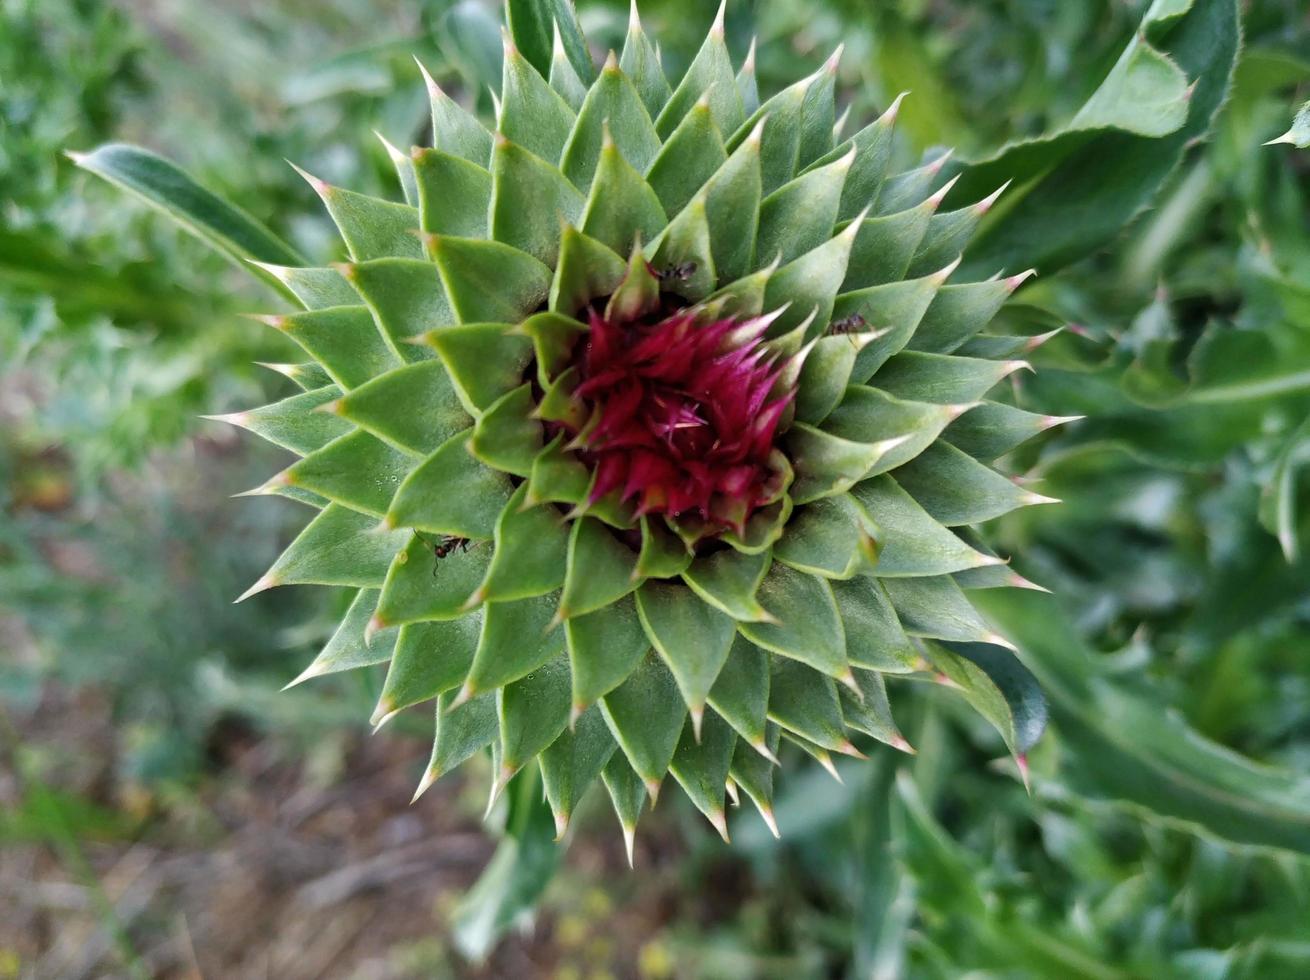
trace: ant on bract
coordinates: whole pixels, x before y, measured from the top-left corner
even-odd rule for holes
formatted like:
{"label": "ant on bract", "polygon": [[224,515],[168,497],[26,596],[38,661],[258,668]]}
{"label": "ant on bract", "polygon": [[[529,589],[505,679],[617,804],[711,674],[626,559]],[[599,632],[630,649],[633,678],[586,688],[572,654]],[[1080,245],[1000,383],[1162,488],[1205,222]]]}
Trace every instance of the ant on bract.
{"label": "ant on bract", "polygon": [[833,322],[829,329],[831,335],[847,335],[859,332],[867,326],[867,322],[863,316],[857,313],[845,317]]}
{"label": "ant on bract", "polygon": [[454,553],[457,549],[465,553],[469,550],[471,544],[468,538],[456,535],[443,535],[435,544],[420,532],[414,532],[426,545],[432,549],[434,557],[433,576],[437,576],[440,561]]}
{"label": "ant on bract", "polygon": [[678,264],[672,265],[655,272],[656,277],[663,282],[673,281],[686,282],[696,273],[698,266],[695,261],[689,261]]}

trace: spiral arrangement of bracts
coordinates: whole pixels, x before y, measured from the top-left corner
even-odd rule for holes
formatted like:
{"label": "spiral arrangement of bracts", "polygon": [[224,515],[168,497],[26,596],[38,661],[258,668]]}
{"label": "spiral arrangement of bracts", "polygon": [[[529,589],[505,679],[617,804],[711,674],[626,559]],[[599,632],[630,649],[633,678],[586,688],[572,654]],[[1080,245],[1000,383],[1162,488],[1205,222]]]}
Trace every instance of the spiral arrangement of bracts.
{"label": "spiral arrangement of bracts", "polygon": [[[634,11],[624,50],[584,79],[560,45],[545,78],[507,41],[494,133],[428,79],[434,145],[405,155],[392,148],[405,204],[361,195],[309,177],[341,232],[352,262],[327,268],[266,267],[304,309],[261,318],[300,344],[312,362],[275,366],[305,390],[275,404],[225,417],[301,457],[257,491],[299,499],[318,513],[247,595],[281,584],[322,584],[359,590],[337,632],[299,680],[389,661],[375,723],[435,698],[436,737],[423,788],[487,747],[497,772],[492,799],[523,766],[538,765],[561,834],[581,794],[602,780],[628,838],[668,772],[725,836],[725,797],[746,793],[768,823],[780,737],[832,767],[831,753],[860,754],[855,742],[912,751],[891,717],[886,677],[934,678],[958,687],[984,711],[1004,683],[1006,645],[970,606],[968,589],[1029,585],[970,537],[967,526],[1045,500],[987,465],[1061,419],[1027,413],[987,394],[1020,367],[1034,339],[986,330],[1024,275],[951,283],[961,249],[996,196],[943,213],[942,158],[903,173],[887,174],[898,101],[852,137],[841,136],[834,95],[838,58],[759,105],[751,57],[735,71],[724,43],[722,9],[687,74],[672,88]],[[741,434],[761,412],[772,420]]]}

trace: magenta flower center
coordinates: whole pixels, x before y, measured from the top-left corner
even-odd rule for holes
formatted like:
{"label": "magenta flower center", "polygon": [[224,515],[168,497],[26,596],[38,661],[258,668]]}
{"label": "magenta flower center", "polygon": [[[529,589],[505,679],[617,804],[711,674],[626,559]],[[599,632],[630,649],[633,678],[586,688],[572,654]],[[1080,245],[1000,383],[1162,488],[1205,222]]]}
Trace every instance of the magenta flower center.
{"label": "magenta flower center", "polygon": [[704,309],[683,309],[661,318],[617,324],[592,311],[589,333],[575,360],[581,381],[574,394],[588,409],[588,422],[573,433],[583,459],[595,468],[592,502],[616,491],[622,501],[635,503],[637,515],[660,514],[675,518],[700,518],[705,537],[731,529],[741,534],[752,512],[778,499],[783,487],[773,441],[795,391],[781,383],[785,366],[763,343],[770,318],[705,320]]}

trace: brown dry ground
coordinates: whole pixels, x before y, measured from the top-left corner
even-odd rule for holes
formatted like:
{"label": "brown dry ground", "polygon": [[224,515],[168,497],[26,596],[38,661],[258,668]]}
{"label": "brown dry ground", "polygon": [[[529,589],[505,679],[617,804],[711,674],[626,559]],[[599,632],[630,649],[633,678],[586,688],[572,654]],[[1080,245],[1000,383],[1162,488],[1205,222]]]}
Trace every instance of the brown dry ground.
{"label": "brown dry ground", "polygon": [[[56,810],[44,811],[36,838],[0,844],[0,977],[81,978],[129,976],[122,949],[128,946],[146,975],[163,978],[338,978],[479,977],[578,980],[680,974],[659,936],[667,924],[693,910],[699,899],[685,896],[678,870],[679,836],[664,813],[655,813],[639,839],[637,876],[628,871],[612,816],[593,806],[582,818],[562,871],[535,921],[511,935],[481,967],[463,962],[449,943],[449,913],[486,862],[494,845],[481,827],[482,773],[439,783],[414,807],[409,800],[427,748],[413,738],[354,735],[343,738],[334,772],[326,778],[292,748],[233,724],[213,732],[209,773],[196,788],[155,796],[115,777],[116,733],[102,697],[50,689],[34,712],[7,720],[27,752],[41,752],[48,785],[57,786]],[[99,831],[83,829],[73,843],[58,840],[70,800],[93,803],[118,816]],[[10,757],[0,761],[0,812],[31,809]],[[123,940],[116,944],[112,924],[120,926]]]}

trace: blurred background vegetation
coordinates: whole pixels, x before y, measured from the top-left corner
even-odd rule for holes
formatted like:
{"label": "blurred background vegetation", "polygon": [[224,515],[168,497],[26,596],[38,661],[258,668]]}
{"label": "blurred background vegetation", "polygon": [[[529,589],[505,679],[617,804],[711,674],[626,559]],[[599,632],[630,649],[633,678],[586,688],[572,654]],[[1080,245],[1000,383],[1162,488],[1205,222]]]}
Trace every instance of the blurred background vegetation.
{"label": "blurred background vegetation", "polygon": [[[1087,142],[1097,191],[1127,201],[1126,228],[1090,256],[1054,255],[1009,315],[1019,333],[1069,324],[1014,395],[1026,408],[1088,418],[1044,437],[1016,463],[1038,467],[1039,490],[1066,502],[993,522],[985,540],[1057,597],[985,595],[984,609],[1012,631],[1050,698],[1052,726],[1033,753],[1030,794],[994,734],[940,686],[901,690],[897,710],[917,757],[792,772],[776,803],[782,842],[743,810],[728,849],[672,800],[643,822],[633,873],[603,808],[579,815],[567,855],[540,902],[509,875],[468,889],[492,854],[476,772],[406,805],[426,757],[427,717],[370,738],[365,727],[381,677],[361,672],[277,694],[328,636],[336,609],[286,589],[231,607],[303,519],[290,500],[227,501],[275,469],[274,451],[198,417],[246,407],[291,388],[269,365],[295,359],[281,337],[238,314],[269,309],[278,299],[146,209],[79,173],[63,152],[124,138],[167,154],[311,255],[332,259],[330,224],[284,157],[339,185],[395,195],[387,148],[424,142],[427,105],[412,56],[485,113],[500,73],[499,9],[476,0],[0,0],[0,910],[0,977],[160,976],[951,977],[1310,977],[1310,580],[1303,471],[1310,454],[1310,150],[1274,144],[1310,91],[1310,13],[1301,0],[1249,0],[1240,7],[1245,42],[1208,139],[1187,133],[1155,177],[1118,173],[1095,139],[1066,130],[1114,71],[1148,9],[1145,0],[743,0],[729,5],[729,45],[740,59],[758,34],[761,88],[771,92],[845,45],[840,96],[859,121],[908,89],[900,130],[905,163],[948,146],[970,161],[1044,134]],[[673,76],[690,60],[713,12],[700,0],[647,0],[642,9]],[[1052,163],[1042,171],[1009,154],[966,172],[966,183],[997,170],[1055,193],[1086,187]],[[622,44],[624,4],[582,0],[578,8],[594,50]]]}

